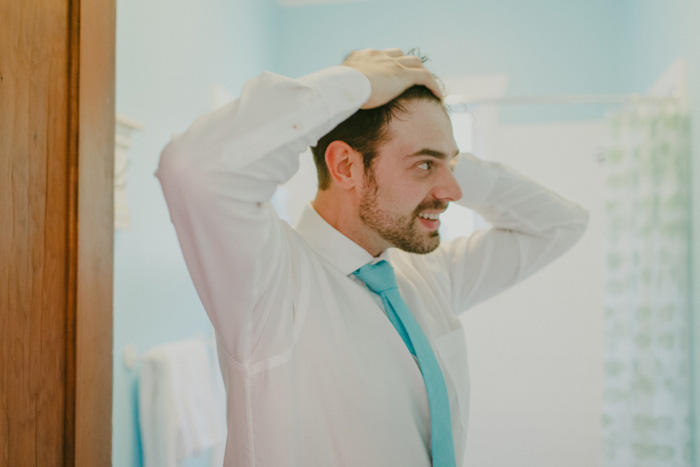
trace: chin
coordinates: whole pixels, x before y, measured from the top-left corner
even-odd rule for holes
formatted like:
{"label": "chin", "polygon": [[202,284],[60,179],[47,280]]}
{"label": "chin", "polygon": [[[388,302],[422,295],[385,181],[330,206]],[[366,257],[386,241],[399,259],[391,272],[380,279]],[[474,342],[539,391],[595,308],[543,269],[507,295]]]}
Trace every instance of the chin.
{"label": "chin", "polygon": [[439,234],[436,232],[430,234],[430,239],[434,241],[427,242],[423,242],[419,244],[411,243],[413,244],[408,245],[396,246],[404,251],[411,253],[418,254],[428,254],[436,250],[440,246],[440,241]]}

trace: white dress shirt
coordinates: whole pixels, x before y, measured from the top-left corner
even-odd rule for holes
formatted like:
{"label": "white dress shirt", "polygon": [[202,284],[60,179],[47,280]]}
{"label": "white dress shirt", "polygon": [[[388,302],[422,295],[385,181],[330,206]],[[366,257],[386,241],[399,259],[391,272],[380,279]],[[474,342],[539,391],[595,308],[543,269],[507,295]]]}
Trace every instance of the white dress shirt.
{"label": "white dress shirt", "polygon": [[430,419],[424,383],[416,363],[382,309],[381,301],[351,274],[366,263],[386,258],[395,268],[399,290],[431,344],[444,373],[450,401],[457,465],[461,465],[465,447],[469,400],[466,345],[458,313],[532,274],[568,249],[582,234],[588,217],[583,209],[504,167],[463,155],[454,172],[464,195],[461,203],[481,213],[494,227],[442,245],[430,255],[416,255],[389,248],[377,259],[331,226],[308,205],[296,229],[279,219],[269,202],[277,186],[291,178],[298,168],[299,154],[359,108],[370,96],[369,80],[352,68],[337,66],[294,80],[267,72],[247,82],[239,99],[199,119],[183,134],[175,136],[164,150],[157,171],[194,285],[216,330],[220,365],[227,391],[228,436],[225,466],[299,466],[426,467],[430,465]]}

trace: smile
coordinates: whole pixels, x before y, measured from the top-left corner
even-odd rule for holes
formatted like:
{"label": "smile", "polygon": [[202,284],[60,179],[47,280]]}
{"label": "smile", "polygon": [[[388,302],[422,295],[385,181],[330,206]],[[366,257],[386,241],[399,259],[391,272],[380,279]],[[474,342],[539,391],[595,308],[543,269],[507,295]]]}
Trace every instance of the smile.
{"label": "smile", "polygon": [[417,216],[419,217],[430,220],[438,220],[439,218],[440,213],[422,213]]}

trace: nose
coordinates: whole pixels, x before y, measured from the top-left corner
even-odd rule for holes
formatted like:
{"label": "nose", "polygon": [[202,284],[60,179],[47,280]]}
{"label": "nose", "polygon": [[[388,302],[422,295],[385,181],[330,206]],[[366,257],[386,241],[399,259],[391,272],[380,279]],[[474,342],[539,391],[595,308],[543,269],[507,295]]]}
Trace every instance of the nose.
{"label": "nose", "polygon": [[442,172],[441,176],[433,191],[433,196],[436,198],[447,202],[456,201],[462,198],[462,191],[452,171],[447,168],[445,168]]}

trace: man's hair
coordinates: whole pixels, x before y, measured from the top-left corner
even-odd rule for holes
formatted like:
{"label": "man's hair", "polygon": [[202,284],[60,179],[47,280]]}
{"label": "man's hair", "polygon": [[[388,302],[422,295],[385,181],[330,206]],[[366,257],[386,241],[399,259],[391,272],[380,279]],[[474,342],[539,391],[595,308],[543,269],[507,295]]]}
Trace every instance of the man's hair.
{"label": "man's hair", "polygon": [[335,141],[343,141],[363,156],[363,163],[365,171],[371,168],[372,160],[376,157],[379,146],[388,140],[388,125],[398,112],[406,113],[408,109],[403,105],[406,101],[417,100],[425,100],[434,102],[440,105],[444,105],[441,99],[426,87],[421,85],[417,85],[408,89],[388,103],[376,108],[359,110],[320,139],[315,147],[311,148],[313,153],[318,175],[318,189],[323,190],[329,189],[331,178],[325,159],[325,155],[328,145]]}

